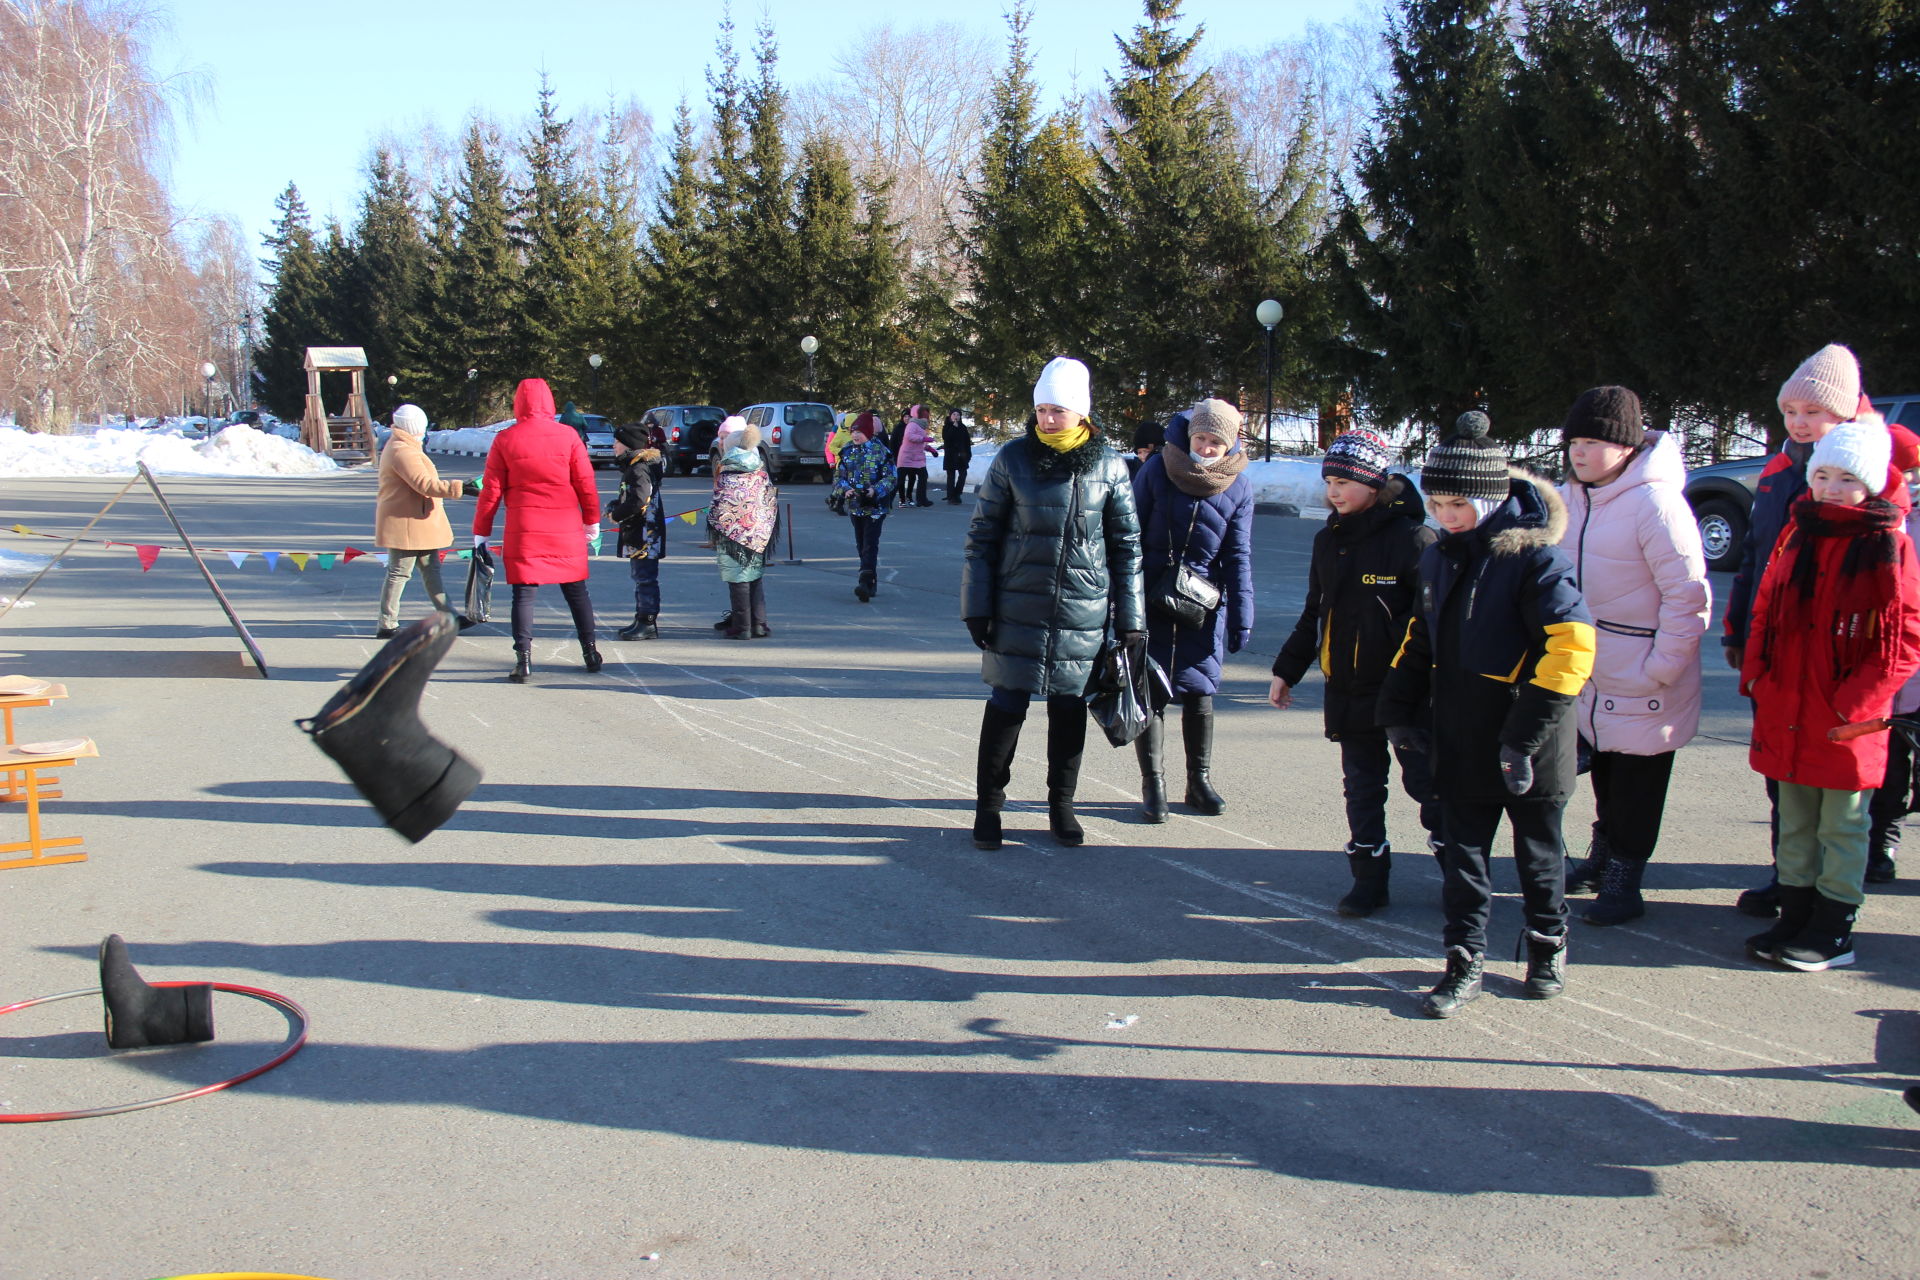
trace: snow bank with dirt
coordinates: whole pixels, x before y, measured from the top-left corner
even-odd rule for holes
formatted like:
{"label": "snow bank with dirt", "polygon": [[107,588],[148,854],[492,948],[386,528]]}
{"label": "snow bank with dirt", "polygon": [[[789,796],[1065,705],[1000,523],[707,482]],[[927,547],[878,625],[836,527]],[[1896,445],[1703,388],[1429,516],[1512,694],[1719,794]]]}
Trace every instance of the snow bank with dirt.
{"label": "snow bank with dirt", "polygon": [[314,474],[341,470],[337,463],[295,441],[238,424],[222,430],[209,440],[190,439],[178,432],[101,428],[87,434],[55,435],[31,433],[15,428],[0,428],[0,475],[23,477],[121,476],[133,474],[139,461],[157,475],[265,476]]}

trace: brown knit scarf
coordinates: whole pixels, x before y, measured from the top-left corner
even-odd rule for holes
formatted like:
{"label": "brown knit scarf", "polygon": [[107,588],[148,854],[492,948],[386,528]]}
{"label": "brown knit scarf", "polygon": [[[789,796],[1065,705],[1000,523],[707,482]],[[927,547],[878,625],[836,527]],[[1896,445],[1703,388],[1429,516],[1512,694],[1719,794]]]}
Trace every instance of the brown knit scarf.
{"label": "brown knit scarf", "polygon": [[1229,453],[1211,467],[1199,467],[1192,460],[1187,451],[1174,444],[1163,445],[1161,456],[1170,480],[1182,493],[1197,499],[1220,495],[1227,489],[1247,466],[1248,457],[1244,449]]}

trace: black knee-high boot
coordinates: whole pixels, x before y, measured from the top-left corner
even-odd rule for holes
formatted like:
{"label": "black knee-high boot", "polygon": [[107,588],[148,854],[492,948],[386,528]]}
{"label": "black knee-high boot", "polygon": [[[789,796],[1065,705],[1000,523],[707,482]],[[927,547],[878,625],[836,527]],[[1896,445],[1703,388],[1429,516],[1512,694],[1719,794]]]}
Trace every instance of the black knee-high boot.
{"label": "black knee-high boot", "polygon": [[1225,802],[1213,788],[1210,777],[1210,762],[1214,725],[1214,712],[1210,696],[1196,695],[1185,699],[1182,721],[1184,742],[1187,755],[1187,779],[1186,802],[1201,814],[1218,815],[1224,811]]}
{"label": "black knee-high boot", "polygon": [[1142,776],[1142,802],[1144,820],[1151,824],[1165,823],[1169,814],[1164,782],[1164,710],[1158,710],[1150,716],[1144,729],[1134,742]]}
{"label": "black knee-high boot", "polygon": [[1082,845],[1084,832],[1074,812],[1073,803],[1085,745],[1088,714],[1085,704],[1078,698],[1048,700],[1048,805],[1050,831],[1061,844],[1071,847]]}
{"label": "black knee-high boot", "polygon": [[123,939],[115,933],[104,938],[99,951],[100,984],[105,1008],[105,1029],[110,1048],[125,1049],[213,1041],[212,984],[200,983],[184,986],[153,986],[144,981],[128,960]]}
{"label": "black knee-high boot", "polygon": [[1024,717],[1005,711],[990,702],[985,707],[978,746],[976,784],[976,809],[972,836],[976,847],[989,850],[1001,848],[1002,842],[1001,812]]}
{"label": "black knee-high boot", "polygon": [[730,610],[727,623],[722,634],[728,639],[745,639],[751,636],[751,583],[729,583]]}

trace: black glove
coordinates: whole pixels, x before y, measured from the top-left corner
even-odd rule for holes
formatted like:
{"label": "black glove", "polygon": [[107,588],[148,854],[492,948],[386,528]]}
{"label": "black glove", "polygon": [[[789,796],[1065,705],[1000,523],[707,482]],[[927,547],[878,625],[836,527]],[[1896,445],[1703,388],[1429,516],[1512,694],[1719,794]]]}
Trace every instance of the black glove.
{"label": "black glove", "polygon": [[988,649],[991,641],[992,626],[990,617],[969,617],[964,620],[970,635],[977,647],[982,650]]}
{"label": "black glove", "polygon": [[1531,758],[1503,744],[1499,750],[1499,758],[1503,781],[1509,792],[1516,796],[1523,796],[1532,789],[1534,782],[1534,767]]}
{"label": "black glove", "polygon": [[1385,728],[1384,733],[1390,745],[1399,751],[1431,756],[1432,743],[1430,735],[1425,729],[1412,725],[1398,725]]}
{"label": "black glove", "polygon": [[467,497],[478,496],[482,491],[482,486],[480,480],[476,478],[468,478],[462,482],[461,491],[462,496]]}
{"label": "black glove", "polygon": [[1126,631],[1119,633],[1118,639],[1121,646],[1136,661],[1145,654],[1147,636],[1144,631]]}

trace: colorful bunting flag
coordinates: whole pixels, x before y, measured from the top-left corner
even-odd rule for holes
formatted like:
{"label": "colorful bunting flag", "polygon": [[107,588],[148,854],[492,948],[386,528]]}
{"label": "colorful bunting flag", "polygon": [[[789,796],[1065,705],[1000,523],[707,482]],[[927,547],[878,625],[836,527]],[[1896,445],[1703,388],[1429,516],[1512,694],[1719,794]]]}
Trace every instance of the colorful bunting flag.
{"label": "colorful bunting flag", "polygon": [[292,560],[296,567],[297,571],[304,571],[307,563],[311,557],[309,553],[299,552],[288,553],[288,558]]}
{"label": "colorful bunting flag", "polygon": [[161,550],[159,546],[142,544],[135,547],[137,556],[141,565],[143,572],[149,571],[157,560]]}
{"label": "colorful bunting flag", "polygon": [[684,522],[690,525],[697,523],[698,511],[690,511],[681,514],[678,518]]}
{"label": "colorful bunting flag", "polygon": [[464,561],[471,559],[472,553],[471,547],[456,551],[457,559]]}
{"label": "colorful bunting flag", "polygon": [[331,570],[336,564],[338,557],[332,553],[320,553],[317,558],[319,563],[319,567],[323,570]]}
{"label": "colorful bunting flag", "polygon": [[447,549],[443,548],[436,552],[437,563],[443,563],[447,555]]}
{"label": "colorful bunting flag", "polygon": [[12,531],[24,535],[33,535],[34,531],[22,524],[16,524],[11,527]]}
{"label": "colorful bunting flag", "polygon": [[277,564],[281,553],[268,551],[260,553],[266,562],[270,573],[277,568]]}
{"label": "colorful bunting flag", "polygon": [[250,553],[242,551],[240,552],[228,552],[227,554],[234,567],[238,568],[243,567]]}
{"label": "colorful bunting flag", "polygon": [[367,553],[355,547],[349,546],[343,550],[341,563],[349,563],[357,557],[368,554]]}

